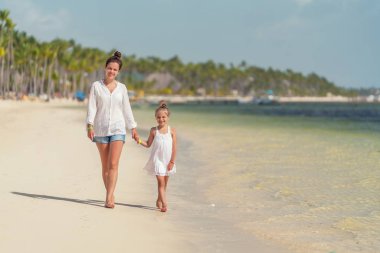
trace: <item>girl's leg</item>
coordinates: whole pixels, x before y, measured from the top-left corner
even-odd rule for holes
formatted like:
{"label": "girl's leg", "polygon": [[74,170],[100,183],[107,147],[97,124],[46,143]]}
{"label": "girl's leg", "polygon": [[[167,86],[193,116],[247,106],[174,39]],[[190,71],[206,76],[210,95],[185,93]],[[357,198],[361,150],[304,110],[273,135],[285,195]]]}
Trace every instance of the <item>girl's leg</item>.
{"label": "girl's leg", "polygon": [[161,209],[161,212],[166,212],[167,208],[166,196],[165,191],[165,177],[163,176],[156,176],[158,185],[158,199],[161,201],[162,205],[160,209]]}
{"label": "girl's leg", "polygon": [[[162,200],[160,198],[159,193],[156,201],[156,207],[160,209],[162,208],[163,204]],[[169,178],[169,176],[165,176],[164,183],[165,183],[164,186],[165,195],[166,195],[166,191]]]}
{"label": "girl's leg", "polygon": [[[168,183],[169,177],[170,176],[165,176],[165,189],[164,187],[165,193],[165,197],[167,196],[166,193]],[[166,198],[165,205],[163,205],[165,208],[166,210],[167,206],[167,198]]]}
{"label": "girl's leg", "polygon": [[156,202],[156,207],[159,209],[163,208],[162,207],[162,202],[159,196],[158,195]]}
{"label": "girl's leg", "polygon": [[114,193],[116,185],[118,174],[118,169],[119,161],[123,146],[123,141],[114,141],[110,143],[110,145],[108,162],[109,174],[108,172],[107,183],[107,187],[106,206],[109,207],[114,207]]}
{"label": "girl's leg", "polygon": [[110,145],[108,144],[96,143],[97,147],[99,151],[100,156],[102,165],[102,176],[105,188],[107,189],[107,181],[109,170],[108,165],[109,149]]}
{"label": "girl's leg", "polygon": [[156,207],[159,209],[163,208],[162,207],[162,201],[160,191],[160,185],[159,176],[156,176],[157,180],[157,187],[158,185],[157,191],[158,189],[157,194]]}
{"label": "girl's leg", "polygon": [[166,192],[167,186],[168,184],[169,176],[165,176],[165,194]]}

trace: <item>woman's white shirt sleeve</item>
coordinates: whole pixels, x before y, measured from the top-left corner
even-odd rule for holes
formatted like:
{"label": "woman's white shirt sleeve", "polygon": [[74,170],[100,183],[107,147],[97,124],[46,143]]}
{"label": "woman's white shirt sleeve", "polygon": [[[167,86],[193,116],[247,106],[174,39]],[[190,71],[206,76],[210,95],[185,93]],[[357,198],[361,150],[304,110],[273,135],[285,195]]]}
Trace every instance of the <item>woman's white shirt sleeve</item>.
{"label": "woman's white shirt sleeve", "polygon": [[124,118],[126,121],[126,122],[128,129],[132,129],[137,127],[137,123],[135,122],[131,107],[127,89],[125,85],[123,85],[123,91],[124,89],[123,96],[123,112]]}
{"label": "woman's white shirt sleeve", "polygon": [[94,122],[95,116],[97,112],[96,101],[95,90],[95,86],[96,85],[92,84],[89,95],[88,102],[87,121],[86,119],[87,124],[94,125]]}
{"label": "woman's white shirt sleeve", "polygon": [[95,136],[107,136],[119,134],[126,134],[126,126],[129,129],[135,128],[137,124],[134,119],[132,111],[126,86],[124,84],[117,82],[117,85],[112,94],[105,85],[101,81],[97,81],[92,84],[89,96],[87,119],[87,124],[92,124],[94,127]]}

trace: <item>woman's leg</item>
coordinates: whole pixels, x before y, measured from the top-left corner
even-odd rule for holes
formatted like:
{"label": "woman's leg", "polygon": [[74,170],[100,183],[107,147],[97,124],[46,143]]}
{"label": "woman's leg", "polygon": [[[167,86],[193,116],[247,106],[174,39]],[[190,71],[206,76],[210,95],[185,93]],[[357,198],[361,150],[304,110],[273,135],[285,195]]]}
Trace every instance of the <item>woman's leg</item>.
{"label": "woman's leg", "polygon": [[108,165],[109,149],[110,145],[108,144],[96,143],[97,147],[99,151],[100,156],[102,165],[102,176],[105,188],[107,189],[107,181],[109,170]]}
{"label": "woman's leg", "polygon": [[165,191],[165,177],[163,176],[156,176],[158,185],[158,200],[161,201],[162,206],[160,208],[162,212],[166,212],[167,208],[166,196]]}
{"label": "woman's leg", "polygon": [[107,183],[107,188],[106,205],[112,207],[114,206],[114,193],[116,185],[118,174],[118,169],[119,161],[121,154],[123,146],[123,141],[112,141],[110,144],[108,163],[109,173],[108,172]]}

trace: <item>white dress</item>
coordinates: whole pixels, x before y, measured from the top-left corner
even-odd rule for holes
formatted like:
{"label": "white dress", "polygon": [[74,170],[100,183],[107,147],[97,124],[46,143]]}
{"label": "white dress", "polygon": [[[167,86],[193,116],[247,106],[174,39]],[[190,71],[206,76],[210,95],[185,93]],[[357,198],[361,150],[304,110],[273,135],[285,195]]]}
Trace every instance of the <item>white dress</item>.
{"label": "white dress", "polygon": [[172,141],[173,143],[170,126],[168,126],[168,132],[164,134],[161,134],[156,127],[154,140],[153,140],[151,152],[150,157],[147,163],[144,168],[146,170],[152,175],[163,176],[168,176],[174,174],[176,171],[176,166],[175,163],[171,171],[167,171],[167,167],[170,161],[172,153]]}

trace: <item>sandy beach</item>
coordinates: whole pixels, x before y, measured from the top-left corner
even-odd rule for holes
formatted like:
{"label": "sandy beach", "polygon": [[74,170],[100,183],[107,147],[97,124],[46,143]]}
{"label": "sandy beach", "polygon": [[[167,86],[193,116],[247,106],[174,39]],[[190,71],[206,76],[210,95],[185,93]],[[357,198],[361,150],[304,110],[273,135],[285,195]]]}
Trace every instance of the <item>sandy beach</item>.
{"label": "sandy beach", "polygon": [[[258,252],[288,252],[267,242],[259,241],[250,235],[231,232],[229,225],[217,220],[213,221],[204,216],[201,209],[194,205],[194,211],[183,198],[179,189],[186,179],[176,175],[169,191],[169,213],[161,213],[154,208],[156,189],[155,179],[146,175],[142,169],[147,158],[149,150],[139,147],[129,139],[125,144],[120,162],[118,182],[116,192],[116,208],[112,210],[103,207],[105,194],[100,172],[100,162],[95,145],[87,139],[84,128],[85,110],[74,102],[54,102],[47,103],[0,101],[0,140],[0,197],[2,201],[0,208],[0,252],[76,252],[80,251],[91,252],[181,252],[252,252],[253,247]],[[186,186],[187,192],[192,190]]]}
{"label": "sandy beach", "polygon": [[96,148],[86,137],[83,125],[84,113],[79,110],[62,109],[56,104],[50,104],[10,102],[0,102],[1,119],[0,172],[1,179],[0,194],[2,201],[0,208],[0,252],[77,252],[81,250],[88,252],[173,252],[180,248],[186,253],[186,242],[170,223],[166,221],[166,215],[155,210],[152,200],[153,181],[140,170],[145,160],[144,152],[139,151],[130,140],[126,143],[120,163],[120,171],[116,198],[117,207],[113,210],[103,208],[105,193],[102,184],[100,172],[100,163]]}

